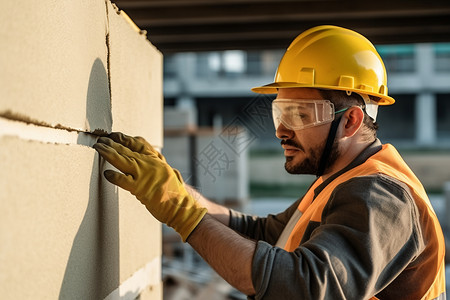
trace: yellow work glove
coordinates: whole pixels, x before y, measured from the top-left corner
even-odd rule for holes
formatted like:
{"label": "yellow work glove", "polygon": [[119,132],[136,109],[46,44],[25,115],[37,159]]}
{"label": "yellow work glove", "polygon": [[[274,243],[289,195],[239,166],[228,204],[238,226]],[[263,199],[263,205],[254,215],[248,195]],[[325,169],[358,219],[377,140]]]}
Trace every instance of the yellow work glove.
{"label": "yellow work glove", "polygon": [[173,228],[179,233],[184,242],[202,219],[208,210],[201,206],[186,190],[180,173],[169,166],[164,157],[141,137],[132,137],[119,133],[113,133],[106,137],[100,137],[94,147],[103,158],[123,173],[110,170],[104,172],[105,178],[112,183],[130,192],[137,197],[140,201],[155,218]]}

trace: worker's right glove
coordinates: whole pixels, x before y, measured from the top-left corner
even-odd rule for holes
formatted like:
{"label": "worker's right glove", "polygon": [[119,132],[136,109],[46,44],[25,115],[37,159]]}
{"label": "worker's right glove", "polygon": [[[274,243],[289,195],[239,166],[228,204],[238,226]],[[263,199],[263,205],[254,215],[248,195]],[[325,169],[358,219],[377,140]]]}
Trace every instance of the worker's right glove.
{"label": "worker's right glove", "polygon": [[113,133],[106,137],[100,137],[94,147],[102,157],[124,174],[107,169],[104,173],[107,180],[129,191],[136,196],[152,215],[160,221],[175,229],[185,242],[188,237],[205,215],[207,210],[203,207],[186,191],[180,174],[169,166],[162,155],[143,139],[139,137],[135,138],[119,133]]}

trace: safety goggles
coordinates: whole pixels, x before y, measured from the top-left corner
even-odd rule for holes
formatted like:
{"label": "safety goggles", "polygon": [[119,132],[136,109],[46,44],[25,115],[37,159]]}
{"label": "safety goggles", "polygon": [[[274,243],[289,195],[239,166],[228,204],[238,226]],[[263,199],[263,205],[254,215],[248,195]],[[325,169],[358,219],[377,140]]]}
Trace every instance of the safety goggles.
{"label": "safety goggles", "polygon": [[277,129],[281,122],[286,128],[293,130],[298,130],[325,124],[333,121],[336,114],[347,110],[348,108],[335,112],[334,104],[327,100],[305,100],[277,99],[272,102],[272,112],[275,129]]}

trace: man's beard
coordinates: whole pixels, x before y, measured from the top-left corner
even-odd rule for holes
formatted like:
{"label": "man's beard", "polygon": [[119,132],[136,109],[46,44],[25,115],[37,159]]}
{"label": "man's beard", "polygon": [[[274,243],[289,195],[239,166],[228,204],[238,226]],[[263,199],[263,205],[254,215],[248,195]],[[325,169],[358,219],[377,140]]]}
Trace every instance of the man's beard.
{"label": "man's beard", "polygon": [[[309,174],[313,175],[317,174],[319,168],[320,162],[325,145],[321,146],[323,147],[318,147],[311,149],[309,157],[307,157],[299,163],[294,165],[293,163],[294,157],[286,157],[285,168],[288,173],[293,174]],[[325,169],[326,169],[335,163],[340,154],[338,147],[338,143],[334,142],[329,155],[326,165]],[[286,144],[294,146],[301,149],[306,153],[303,147],[302,147],[291,140],[282,141],[282,144]]]}

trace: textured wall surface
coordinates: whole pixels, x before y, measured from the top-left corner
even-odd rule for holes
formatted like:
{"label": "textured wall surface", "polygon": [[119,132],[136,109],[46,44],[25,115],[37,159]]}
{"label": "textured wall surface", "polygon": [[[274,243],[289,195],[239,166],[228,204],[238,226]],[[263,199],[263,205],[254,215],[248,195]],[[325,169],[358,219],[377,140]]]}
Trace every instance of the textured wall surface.
{"label": "textured wall surface", "polygon": [[101,132],[121,131],[127,134],[143,136],[156,147],[162,147],[162,55],[146,38],[127,17],[107,0],[49,0],[27,1],[6,1],[0,13],[0,122],[0,199],[2,206],[0,213],[0,294],[2,299],[134,299],[140,295],[141,299],[162,299],[162,291],[160,274],[161,226],[131,194],[108,183],[101,174],[107,166],[92,147]]}

